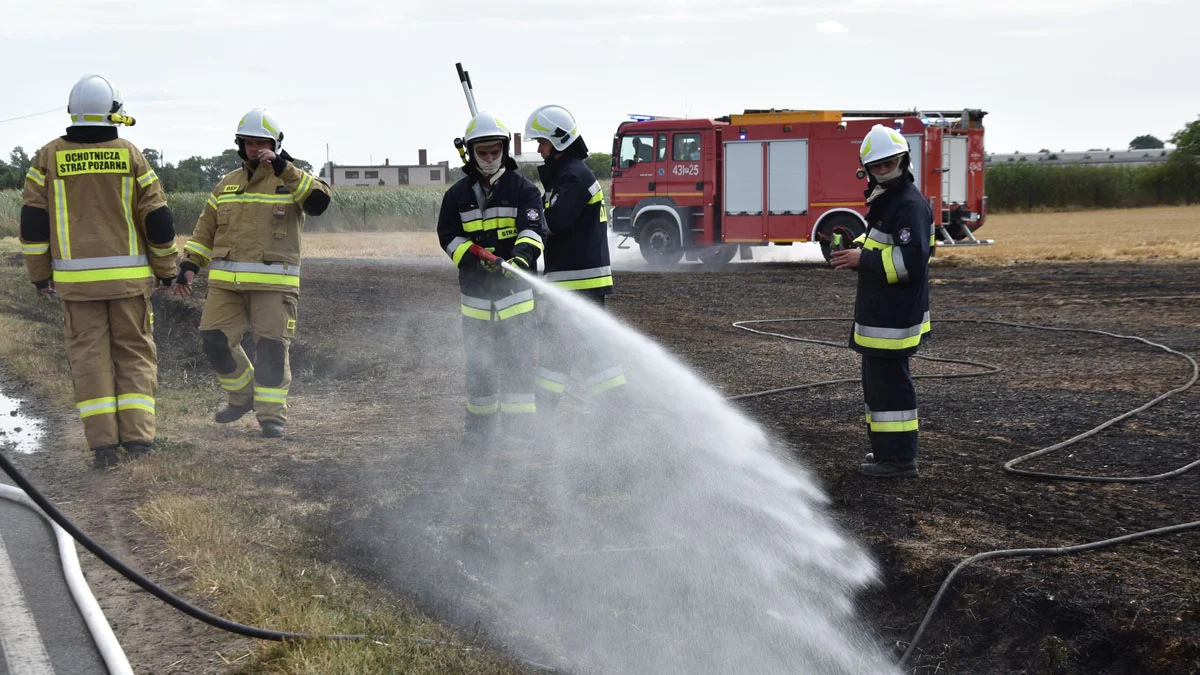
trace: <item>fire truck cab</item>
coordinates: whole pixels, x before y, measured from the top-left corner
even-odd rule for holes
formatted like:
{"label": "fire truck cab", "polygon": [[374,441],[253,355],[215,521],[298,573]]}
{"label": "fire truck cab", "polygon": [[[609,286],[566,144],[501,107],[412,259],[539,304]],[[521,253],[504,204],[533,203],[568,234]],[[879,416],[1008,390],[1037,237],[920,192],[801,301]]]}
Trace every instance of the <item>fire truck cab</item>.
{"label": "fire truck cab", "polygon": [[725,264],[740,252],[743,259],[752,258],[751,246],[818,241],[828,259],[830,238],[835,231],[854,238],[866,230],[865,180],[857,177],[860,142],[875,123],[894,126],[908,140],[916,185],[931,202],[939,244],[991,243],[977,240],[972,233],[985,221],[983,110],[952,111],[750,111],[715,119],[641,119],[621,124],[613,140],[612,231],[636,241],[645,260],[655,266],[671,266],[685,256],[709,264]]}

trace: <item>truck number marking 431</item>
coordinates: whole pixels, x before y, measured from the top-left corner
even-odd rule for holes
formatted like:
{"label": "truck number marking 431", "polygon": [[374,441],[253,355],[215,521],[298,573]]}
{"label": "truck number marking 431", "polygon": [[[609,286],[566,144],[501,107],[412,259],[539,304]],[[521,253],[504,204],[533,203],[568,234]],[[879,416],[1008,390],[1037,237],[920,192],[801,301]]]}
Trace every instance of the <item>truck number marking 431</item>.
{"label": "truck number marking 431", "polygon": [[700,168],[698,164],[684,165],[677,165],[672,168],[672,174],[679,176],[696,176],[700,175]]}

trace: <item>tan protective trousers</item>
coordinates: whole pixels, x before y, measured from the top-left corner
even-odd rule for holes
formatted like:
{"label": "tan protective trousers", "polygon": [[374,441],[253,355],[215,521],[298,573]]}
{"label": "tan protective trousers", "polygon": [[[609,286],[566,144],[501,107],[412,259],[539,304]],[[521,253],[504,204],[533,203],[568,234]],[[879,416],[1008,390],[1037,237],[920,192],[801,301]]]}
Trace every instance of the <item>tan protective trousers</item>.
{"label": "tan protective trousers", "polygon": [[[289,350],[296,329],[298,294],[289,292],[262,290],[238,291],[210,286],[201,317],[200,329],[206,353],[217,372],[221,385],[228,393],[228,405],[236,407],[254,407],[259,422],[286,423],[287,396],[291,380]],[[256,357],[252,364],[241,344],[248,328],[253,335]],[[223,339],[216,335],[215,330],[223,334]]]}
{"label": "tan protective trousers", "polygon": [[66,349],[78,408],[84,425],[84,433],[90,449],[132,442],[150,443],[156,438],[155,401],[157,385],[156,349],[152,332],[153,316],[150,295],[92,301],[63,301]]}

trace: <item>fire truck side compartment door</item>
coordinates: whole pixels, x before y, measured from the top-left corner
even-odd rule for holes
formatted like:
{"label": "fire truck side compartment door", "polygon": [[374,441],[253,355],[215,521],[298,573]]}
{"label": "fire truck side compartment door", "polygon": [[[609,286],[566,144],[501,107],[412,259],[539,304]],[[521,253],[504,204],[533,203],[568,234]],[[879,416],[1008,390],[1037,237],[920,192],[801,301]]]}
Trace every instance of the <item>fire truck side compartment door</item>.
{"label": "fire truck side compartment door", "polygon": [[728,215],[761,215],[763,211],[763,144],[759,142],[730,142],[725,144],[725,157],[724,176],[725,192],[724,213]]}
{"label": "fire truck side compartment door", "polygon": [[909,154],[911,163],[911,170],[915,180],[915,184],[918,189],[924,193],[923,175],[922,170],[924,162],[924,139],[922,135],[904,135],[908,142],[910,150]]}
{"label": "fire truck side compartment door", "polygon": [[809,200],[808,140],[773,141],[769,143],[769,198],[768,215],[799,215],[807,212]]}
{"label": "fire truck side compartment door", "polygon": [[943,140],[943,204],[967,204],[968,155],[968,138],[964,136],[957,136],[947,135]]}

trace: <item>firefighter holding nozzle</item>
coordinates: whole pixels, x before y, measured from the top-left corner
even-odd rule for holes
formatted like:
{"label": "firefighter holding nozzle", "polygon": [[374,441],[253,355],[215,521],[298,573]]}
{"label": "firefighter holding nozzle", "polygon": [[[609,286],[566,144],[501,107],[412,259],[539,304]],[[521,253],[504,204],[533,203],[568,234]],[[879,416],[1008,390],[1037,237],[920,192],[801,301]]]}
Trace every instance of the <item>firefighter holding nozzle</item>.
{"label": "firefighter holding nozzle", "polygon": [[930,328],[929,299],[929,270],[933,244],[933,211],[914,183],[907,140],[894,129],[875,124],[860,145],[861,176],[867,177],[868,230],[854,241],[859,246],[832,252],[830,263],[834,268],[858,271],[858,285],[850,347],[862,355],[862,383],[871,451],[860,466],[861,474],[879,479],[917,476],[918,416],[916,393],[909,367],[909,357],[916,352]]}
{"label": "firefighter holding nozzle", "polygon": [[[547,232],[538,188],[520,174],[510,152],[510,132],[490,113],[480,112],[471,119],[463,138],[467,154],[463,177],[444,194],[437,227],[440,245],[458,268],[465,355],[467,401],[465,417],[466,444],[474,444],[503,436],[520,437],[527,435],[527,423],[536,411],[533,372],[536,343],[534,331],[534,294],[529,282],[501,268],[500,260],[513,269],[534,270]],[[472,252],[473,246],[486,249],[482,256]]]}

